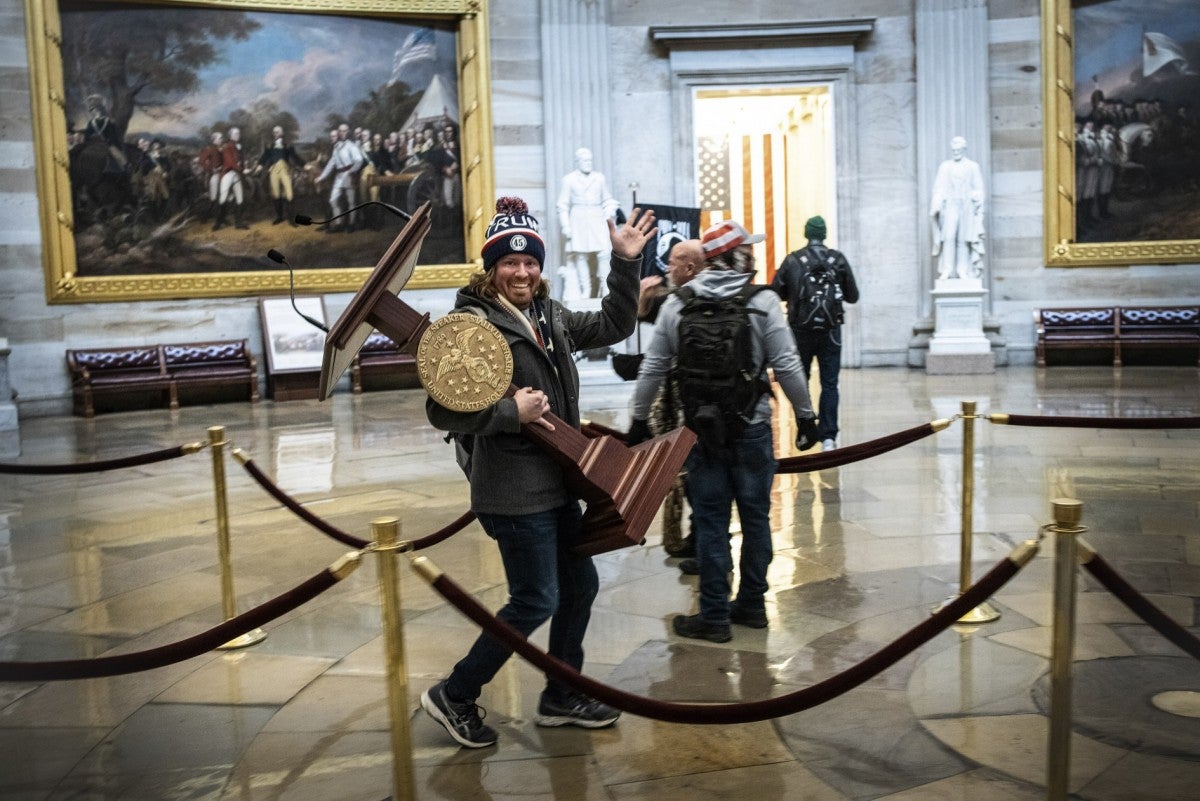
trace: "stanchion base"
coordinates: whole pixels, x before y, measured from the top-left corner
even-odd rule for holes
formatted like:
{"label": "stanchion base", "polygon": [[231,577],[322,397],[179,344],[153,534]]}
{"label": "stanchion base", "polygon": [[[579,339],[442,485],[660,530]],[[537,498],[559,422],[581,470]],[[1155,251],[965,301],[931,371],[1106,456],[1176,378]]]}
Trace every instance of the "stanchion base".
{"label": "stanchion base", "polygon": [[[988,603],[984,602],[957,619],[956,623],[969,624],[979,624],[993,622],[1001,617],[1001,613]],[[931,610],[931,614],[935,614],[956,600],[958,596],[952,596]]]}
{"label": "stanchion base", "polygon": [[260,628],[256,628],[222,645],[218,646],[217,650],[231,650],[246,647],[257,644],[267,637],[267,633]]}

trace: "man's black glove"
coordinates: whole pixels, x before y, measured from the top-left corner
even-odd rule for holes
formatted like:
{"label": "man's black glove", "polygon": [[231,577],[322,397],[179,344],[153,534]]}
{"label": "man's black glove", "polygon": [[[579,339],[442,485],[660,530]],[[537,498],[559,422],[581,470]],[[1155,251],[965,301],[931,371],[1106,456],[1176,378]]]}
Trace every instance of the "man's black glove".
{"label": "man's black glove", "polygon": [[797,435],[795,444],[797,449],[801,451],[805,451],[811,448],[818,443],[818,421],[816,417],[797,417]]}
{"label": "man's black glove", "polygon": [[631,447],[649,440],[653,437],[646,420],[642,419],[633,419],[631,423],[629,430],[626,436],[626,445]]}

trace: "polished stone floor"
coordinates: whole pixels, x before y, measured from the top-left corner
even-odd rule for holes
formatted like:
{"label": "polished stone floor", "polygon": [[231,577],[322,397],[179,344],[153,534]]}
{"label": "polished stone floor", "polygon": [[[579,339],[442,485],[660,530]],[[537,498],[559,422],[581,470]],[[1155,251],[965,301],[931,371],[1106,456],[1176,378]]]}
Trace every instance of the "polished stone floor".
{"label": "polished stone floor", "polygon": [[[531,722],[541,677],[514,658],[480,698],[502,740],[493,749],[461,750],[417,708],[417,697],[460,657],[478,630],[400,563],[414,782],[418,799],[809,799],[813,801],[1031,801],[1045,797],[1053,548],[1044,551],[993,598],[997,622],[951,628],[868,683],[811,710],[773,721],[731,726],[672,725],[628,714],[608,730],[540,729]],[[266,640],[244,649],[206,654],[168,667],[106,679],[0,684],[0,798],[10,801],[51,799],[369,801],[391,797],[393,768],[375,555],[360,571],[313,601],[264,626]],[[587,642],[589,674],[628,691],[660,699],[730,703],[781,695],[840,672],[894,639],[956,590],[961,546],[964,423],[885,455],[832,470],[777,478],[773,512],[775,547],[766,631],[740,628],[724,646],[682,639],[669,632],[670,616],[695,609],[696,586],[659,547],[656,523],[645,546],[599,556],[602,585]],[[155,465],[81,476],[0,476],[0,661],[74,659],[144,650],[194,635],[222,621],[212,456],[205,452]],[[22,421],[23,462],[103,459],[204,439],[214,424],[311,511],[364,539],[374,518],[396,516],[408,538],[430,533],[465,511],[466,487],[448,445],[425,423],[420,390],[285,403],[237,404]],[[1200,431],[1025,428],[974,423],[973,575],[979,575],[1050,520],[1050,498],[1072,496],[1083,501],[1087,541],[1174,619],[1196,633],[1200,608]],[[1080,572],[1070,770],[1073,797],[1090,801],[1200,800],[1200,667]],[[1200,373],[1193,368],[1002,368],[992,376],[932,376],[900,368],[842,372],[843,445],[864,441],[956,413],[971,400],[981,413],[1125,416],[1200,415]],[[282,509],[227,458],[233,579],[239,612],[273,598],[313,575],[348,550]],[[504,601],[503,575],[494,547],[474,524],[424,553],[493,610]],[[608,383],[599,372],[584,387],[585,412],[598,422],[625,427],[630,386]]]}

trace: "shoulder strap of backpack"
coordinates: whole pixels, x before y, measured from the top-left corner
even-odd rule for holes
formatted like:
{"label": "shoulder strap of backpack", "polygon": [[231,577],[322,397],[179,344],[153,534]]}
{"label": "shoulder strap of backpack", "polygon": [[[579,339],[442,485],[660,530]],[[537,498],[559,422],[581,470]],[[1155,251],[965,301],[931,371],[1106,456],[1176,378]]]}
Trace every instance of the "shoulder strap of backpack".
{"label": "shoulder strap of backpack", "polygon": [[748,314],[756,314],[766,316],[766,312],[762,310],[753,308],[749,306],[749,300],[755,295],[762,291],[771,290],[770,286],[751,283],[749,283],[740,288],[736,296],[739,302],[745,309]]}
{"label": "shoulder strap of backpack", "polygon": [[[767,317],[767,312],[749,306],[749,300],[761,291],[770,290],[770,286],[748,283],[739,290],[736,296],[747,315],[747,324],[751,323],[748,315],[755,314]],[[767,356],[764,346],[763,361],[757,368],[754,379],[756,384],[760,390],[743,414],[748,414],[758,402],[761,395],[771,393],[770,383],[764,379],[767,368]]]}
{"label": "shoulder strap of backpack", "polygon": [[829,259],[830,255],[837,252],[822,244],[820,245],[807,247],[810,261],[810,269],[815,268],[826,270],[830,269]]}

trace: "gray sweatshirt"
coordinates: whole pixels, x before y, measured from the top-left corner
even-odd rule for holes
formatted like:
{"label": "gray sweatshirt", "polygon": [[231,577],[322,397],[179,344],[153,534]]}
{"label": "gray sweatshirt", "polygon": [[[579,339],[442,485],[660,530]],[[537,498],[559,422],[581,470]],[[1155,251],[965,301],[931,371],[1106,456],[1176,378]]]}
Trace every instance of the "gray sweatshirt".
{"label": "gray sweatshirt", "polygon": [[[773,370],[774,376],[798,417],[813,417],[813,412],[805,378],[798,355],[794,339],[783,314],[779,296],[771,291],[762,291],[752,296],[747,306],[765,313],[748,315],[752,331],[752,349],[755,365],[768,364]],[[678,329],[682,302],[677,294],[672,294],[663,304],[657,319],[654,332],[641,366],[633,399],[632,413],[633,419],[646,419],[655,396],[674,362],[678,349]],[[733,296],[753,278],[750,274],[726,270],[708,270],[703,271],[687,285],[699,296],[721,299]],[[751,423],[767,422],[771,414],[769,395],[763,395],[756,408]]]}

